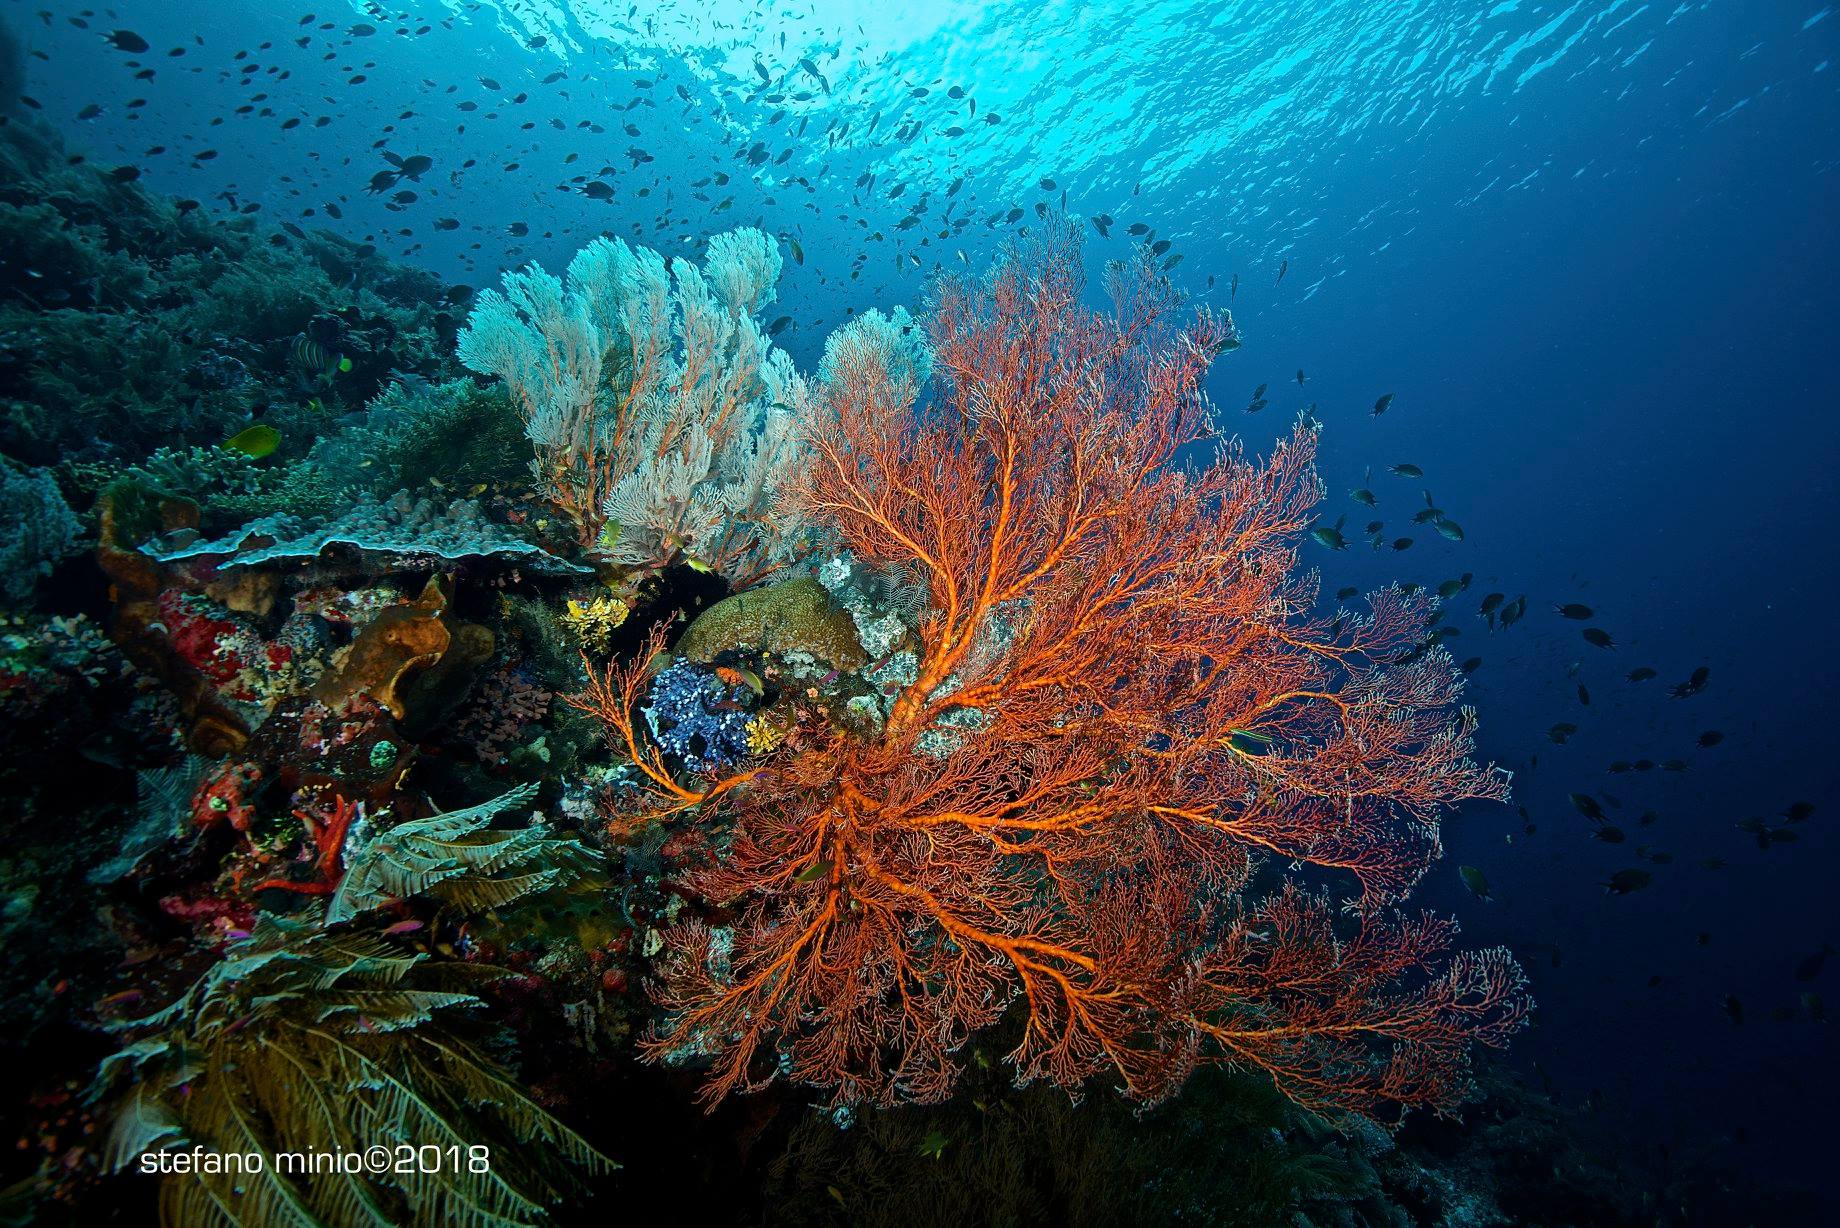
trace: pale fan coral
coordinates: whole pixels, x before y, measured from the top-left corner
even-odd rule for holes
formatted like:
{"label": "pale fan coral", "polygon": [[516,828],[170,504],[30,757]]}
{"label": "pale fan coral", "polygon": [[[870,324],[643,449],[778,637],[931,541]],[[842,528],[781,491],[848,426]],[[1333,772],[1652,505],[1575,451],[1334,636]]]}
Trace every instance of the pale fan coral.
{"label": "pale fan coral", "polygon": [[795,557],[799,525],[778,515],[778,490],[796,458],[794,412],[806,393],[788,357],[768,344],[753,315],[772,301],[781,260],[771,239],[755,229],[721,234],[710,242],[706,268],[602,237],[577,252],[562,280],[536,266],[506,274],[502,290],[483,293],[459,339],[459,357],[474,371],[501,376],[522,412],[536,453],[534,471],[547,498],[574,526],[582,546],[599,548],[619,564],[644,568],[686,559],[720,572],[739,586],[759,579]]}
{"label": "pale fan coral", "polygon": [[868,404],[913,406],[932,371],[932,355],[924,333],[904,308],[896,307],[890,316],[871,309],[851,321],[828,337],[817,380],[826,395],[860,411]]}

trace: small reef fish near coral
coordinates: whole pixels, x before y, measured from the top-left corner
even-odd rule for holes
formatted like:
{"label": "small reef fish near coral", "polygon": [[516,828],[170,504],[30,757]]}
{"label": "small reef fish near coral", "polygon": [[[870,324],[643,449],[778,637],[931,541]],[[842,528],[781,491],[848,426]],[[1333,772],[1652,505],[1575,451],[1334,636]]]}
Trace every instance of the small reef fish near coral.
{"label": "small reef fish near coral", "polygon": [[[166,6],[0,8],[0,923],[6,1223],[531,1225],[611,1222],[647,1205],[710,1224],[1668,1225],[1832,1222],[1836,1198],[1810,1142],[1836,1085],[1821,994],[1833,938],[1814,676],[1780,651],[1833,593],[1800,490],[1832,491],[1834,371],[1814,361],[1840,313],[1832,226],[1835,18],[1715,22],[1701,9],[1138,5],[460,3],[276,8],[185,0]],[[1762,444],[1719,412],[1739,398],[1782,408]]]}

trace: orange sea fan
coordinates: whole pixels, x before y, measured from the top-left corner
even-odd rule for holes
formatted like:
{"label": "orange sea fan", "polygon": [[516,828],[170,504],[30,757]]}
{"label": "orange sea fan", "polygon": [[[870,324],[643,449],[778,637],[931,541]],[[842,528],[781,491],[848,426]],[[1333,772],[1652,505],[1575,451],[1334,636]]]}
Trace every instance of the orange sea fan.
{"label": "orange sea fan", "polygon": [[[1462,683],[1441,647],[1422,648],[1430,603],[1393,588],[1374,593],[1366,617],[1315,615],[1316,577],[1298,571],[1296,551],[1319,495],[1313,427],[1301,426],[1262,463],[1214,437],[1200,381],[1233,332],[1230,319],[1185,309],[1147,265],[1111,270],[1112,312],[1087,310],[1073,234],[1059,228],[980,282],[943,282],[928,321],[934,387],[920,405],[874,344],[834,347],[806,431],[810,460],[790,498],[855,558],[918,581],[916,680],[897,695],[877,736],[819,732],[729,778],[687,784],[641,744],[630,723],[645,666],[605,674],[577,703],[602,718],[648,779],[614,819],[626,828],[656,817],[722,832],[721,856],[691,876],[696,895],[740,910],[732,925],[690,920],[670,932],[656,992],[665,1014],[648,1054],[706,1060],[709,1100],[784,1077],[830,1090],[836,1102],[938,1100],[950,1093],[966,1039],[1017,1010],[1022,1036],[1009,1056],[1021,1082],[1043,1077],[1071,1089],[1104,1073],[1140,1099],[1167,1095],[1200,1060],[1256,1065],[1308,1107],[1380,1117],[1395,1105],[1451,1109],[1462,1097],[1471,1042],[1500,1043],[1531,1007],[1519,970],[1503,952],[1445,955],[1454,923],[1389,915],[1438,853],[1439,812],[1467,798],[1505,799],[1506,776],[1471,762],[1473,715],[1455,707]],[[1344,921],[1326,898],[1292,886],[1249,900],[1248,881],[1263,854],[1350,873],[1359,891]]]}

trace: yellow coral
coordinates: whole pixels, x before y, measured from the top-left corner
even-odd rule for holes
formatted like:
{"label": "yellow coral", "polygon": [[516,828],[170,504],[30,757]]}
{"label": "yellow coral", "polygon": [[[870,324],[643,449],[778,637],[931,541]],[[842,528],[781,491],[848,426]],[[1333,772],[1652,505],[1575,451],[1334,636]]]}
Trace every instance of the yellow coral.
{"label": "yellow coral", "polygon": [[586,603],[570,598],[561,619],[585,650],[597,654],[605,653],[608,649],[612,632],[624,622],[629,612],[628,605],[603,593]]}
{"label": "yellow coral", "polygon": [[748,752],[755,755],[763,755],[773,751],[785,738],[787,730],[764,714],[757,714],[746,723],[745,730]]}

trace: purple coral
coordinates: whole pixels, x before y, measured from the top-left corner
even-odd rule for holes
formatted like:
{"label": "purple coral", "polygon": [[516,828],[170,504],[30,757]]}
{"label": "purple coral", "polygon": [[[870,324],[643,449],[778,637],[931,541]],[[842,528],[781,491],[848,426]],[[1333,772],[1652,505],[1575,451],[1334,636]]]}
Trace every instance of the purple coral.
{"label": "purple coral", "polygon": [[729,687],[709,668],[681,659],[653,679],[650,706],[641,709],[655,739],[666,750],[681,757],[692,771],[706,771],[741,760],[748,752],[748,714],[741,701],[747,689]]}
{"label": "purple coral", "polygon": [[553,693],[540,685],[528,670],[520,666],[507,665],[492,674],[481,684],[474,702],[455,724],[455,738],[468,746],[482,763],[496,766],[503,763],[511,750],[518,744],[526,726],[544,719],[549,709]]}

